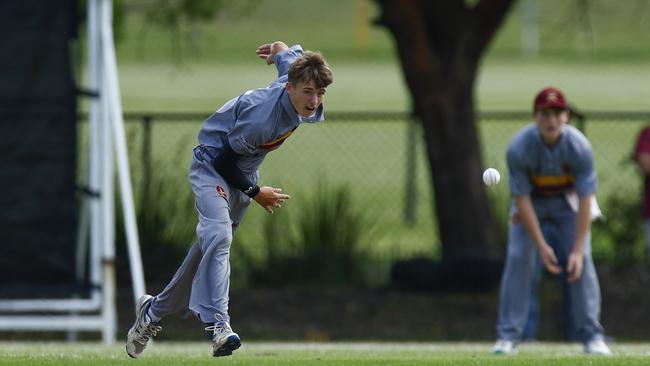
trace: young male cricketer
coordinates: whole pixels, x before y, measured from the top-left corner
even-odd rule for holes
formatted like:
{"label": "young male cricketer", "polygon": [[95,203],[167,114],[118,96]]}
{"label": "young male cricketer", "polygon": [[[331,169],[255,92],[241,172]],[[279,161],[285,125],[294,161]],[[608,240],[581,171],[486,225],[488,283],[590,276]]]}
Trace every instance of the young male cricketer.
{"label": "young male cricketer", "polygon": [[[606,355],[612,354],[604,341],[604,330],[599,322],[601,301],[599,285],[591,254],[590,228],[592,215],[592,202],[597,186],[590,143],[580,131],[567,124],[569,117],[568,105],[561,91],[553,87],[540,90],[534,101],[534,123],[523,128],[515,135],[507,150],[507,159],[510,191],[513,198],[511,205],[506,265],[502,277],[497,327],[498,339],[492,350],[494,354],[515,354],[517,345],[528,317],[531,280],[535,267],[533,251],[537,250],[544,266],[549,272],[568,281],[573,318],[586,353]],[[575,194],[579,197],[577,208],[572,206],[568,197]]]}
{"label": "young male cricketer", "polygon": [[143,295],[136,302],[136,320],[127,335],[126,349],[129,356],[136,358],[143,352],[149,339],[161,330],[160,319],[172,313],[189,310],[208,326],[206,330],[212,332],[213,356],[228,356],[241,345],[240,337],[232,331],[228,311],[230,266],[229,255],[233,235],[252,199],[270,213],[291,197],[278,188],[257,185],[259,167],[267,153],[279,147],[301,123],[322,121],[324,117],[323,100],[326,90],[333,80],[331,69],[320,53],[304,51],[299,44],[289,48],[283,41],[259,46],[255,53],[269,64],[276,64],[278,78],[267,87],[248,91],[229,101],[206,120],[198,136],[199,144],[194,150],[189,176],[199,217],[197,228],[198,242],[191,247],[184,261],[166,288],[157,296]]}

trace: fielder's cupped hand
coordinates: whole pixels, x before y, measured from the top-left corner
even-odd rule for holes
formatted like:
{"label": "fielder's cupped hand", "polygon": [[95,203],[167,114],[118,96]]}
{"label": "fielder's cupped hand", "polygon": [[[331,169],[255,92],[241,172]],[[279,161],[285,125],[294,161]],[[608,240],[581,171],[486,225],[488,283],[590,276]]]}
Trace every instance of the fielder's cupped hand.
{"label": "fielder's cupped hand", "polygon": [[549,272],[556,275],[562,273],[562,268],[558,265],[558,261],[556,256],[551,246],[545,243],[539,250],[540,257],[544,265]]}
{"label": "fielder's cupped hand", "polygon": [[273,59],[276,54],[284,50],[288,49],[288,47],[285,43],[280,41],[275,42],[261,45],[256,49],[256,53],[259,58],[266,60],[266,63],[269,65],[274,63]]}
{"label": "fielder's cupped hand", "polygon": [[567,260],[567,264],[568,282],[572,283],[577,281],[580,278],[583,268],[584,257],[582,252],[576,252],[572,251],[569,255]]}
{"label": "fielder's cupped hand", "polygon": [[270,214],[272,214],[274,208],[281,208],[283,202],[291,198],[288,194],[283,194],[281,188],[275,188],[267,186],[260,187],[260,192],[255,196],[254,200],[266,210]]}

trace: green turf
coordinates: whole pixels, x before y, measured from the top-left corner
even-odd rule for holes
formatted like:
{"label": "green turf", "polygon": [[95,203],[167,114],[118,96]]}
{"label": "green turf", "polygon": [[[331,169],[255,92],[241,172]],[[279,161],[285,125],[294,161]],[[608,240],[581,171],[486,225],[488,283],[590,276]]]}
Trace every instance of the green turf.
{"label": "green turf", "polygon": [[[530,60],[491,61],[484,64],[476,86],[477,109],[484,111],[495,110],[530,110],[534,94],[544,86],[554,85],[563,89],[571,103],[581,110],[646,110],[650,94],[650,64],[641,64],[621,62],[603,65],[585,61],[568,63],[542,59]],[[125,111],[191,112],[211,113],[228,100],[246,90],[263,86],[272,81],[276,74],[275,68],[261,64],[190,64],[183,68],[162,64],[143,64],[121,63],[119,68],[123,107]],[[399,65],[390,62],[374,63],[345,62],[332,65],[336,81],[330,86],[324,101],[327,110],[334,111],[404,111],[409,109],[410,102]]]}
{"label": "green turf", "polygon": [[153,345],[137,360],[130,360],[121,346],[106,347],[95,344],[23,343],[0,343],[0,365],[89,365],[93,366],[116,365],[215,365],[289,365],[303,366],[310,365],[348,365],[352,366],[375,365],[561,365],[573,366],[590,365],[648,365],[650,352],[648,344],[614,344],[612,349],[616,356],[610,357],[587,356],[581,353],[581,346],[573,344],[555,344],[551,343],[527,344],[521,346],[519,355],[513,357],[503,356],[494,356],[489,353],[490,344],[486,343],[247,343],[231,357],[215,359],[211,358],[211,345],[194,343],[159,343]]}

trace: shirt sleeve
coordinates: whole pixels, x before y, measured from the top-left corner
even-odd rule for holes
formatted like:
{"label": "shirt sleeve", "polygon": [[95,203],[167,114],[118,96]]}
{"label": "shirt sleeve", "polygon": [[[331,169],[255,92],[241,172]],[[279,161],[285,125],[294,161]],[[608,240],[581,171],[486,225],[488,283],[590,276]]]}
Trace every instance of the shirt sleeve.
{"label": "shirt sleeve", "polygon": [[232,129],[227,135],[228,141],[233,151],[240,155],[253,155],[259,153],[259,147],[264,140],[262,134],[263,132],[255,122],[254,114],[254,105],[245,98],[240,98],[233,111],[235,123]]}
{"label": "shirt sleeve", "polygon": [[291,65],[297,59],[303,56],[303,48],[299,45],[294,45],[288,49],[278,53],[274,57],[274,63],[278,71],[278,78],[287,75],[289,69]]}
{"label": "shirt sleeve", "polygon": [[575,177],[575,185],[577,193],[579,197],[584,197],[595,193],[597,189],[597,179],[594,167],[592,150],[590,145],[588,142],[587,145],[583,147],[582,151],[578,154],[578,158],[572,172]]}
{"label": "shirt sleeve", "polygon": [[520,153],[512,146],[510,146],[507,151],[506,156],[509,174],[509,184],[511,195],[528,195],[532,190],[532,185],[529,179],[528,170],[524,156]]}
{"label": "shirt sleeve", "polygon": [[213,165],[216,171],[230,184],[236,187],[251,197],[254,197],[255,191],[255,185],[248,177],[247,178],[237,166],[237,161],[239,160],[240,156],[233,151],[229,144],[227,139],[217,157],[213,160]]}

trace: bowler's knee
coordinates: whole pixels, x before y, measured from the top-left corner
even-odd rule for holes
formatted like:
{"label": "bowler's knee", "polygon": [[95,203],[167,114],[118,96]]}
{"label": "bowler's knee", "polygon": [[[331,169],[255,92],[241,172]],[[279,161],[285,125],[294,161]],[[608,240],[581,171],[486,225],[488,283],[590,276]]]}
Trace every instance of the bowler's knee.
{"label": "bowler's knee", "polygon": [[204,220],[198,234],[200,236],[203,248],[203,252],[214,251],[216,255],[228,253],[233,236],[232,235],[232,230],[231,223],[226,221],[210,220]]}

